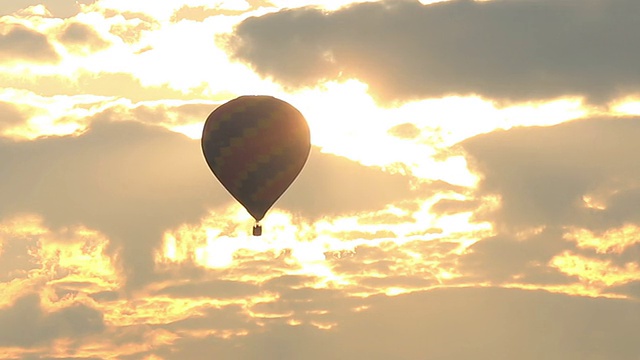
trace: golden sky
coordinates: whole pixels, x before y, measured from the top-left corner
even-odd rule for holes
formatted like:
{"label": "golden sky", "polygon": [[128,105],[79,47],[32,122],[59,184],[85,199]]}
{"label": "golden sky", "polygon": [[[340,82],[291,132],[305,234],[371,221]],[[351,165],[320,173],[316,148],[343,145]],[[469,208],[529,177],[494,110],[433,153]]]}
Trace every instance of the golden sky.
{"label": "golden sky", "polygon": [[[0,359],[543,359],[639,359],[638,328],[640,317],[640,78],[637,30],[640,26],[640,3],[636,0],[538,0],[440,1],[254,0],[140,0],[14,0],[0,4]],[[274,95],[302,111],[311,129],[312,152],[302,173],[262,221],[263,237],[250,236],[252,219],[209,172],[199,144],[205,118],[219,105],[240,95]]]}

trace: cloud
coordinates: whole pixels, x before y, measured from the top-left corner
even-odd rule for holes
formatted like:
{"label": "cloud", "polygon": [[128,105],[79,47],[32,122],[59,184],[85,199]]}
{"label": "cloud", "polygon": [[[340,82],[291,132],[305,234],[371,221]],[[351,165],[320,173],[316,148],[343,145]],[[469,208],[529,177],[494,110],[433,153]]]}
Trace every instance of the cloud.
{"label": "cloud", "polygon": [[[448,360],[472,358],[477,359],[524,359],[576,360],[587,358],[633,360],[640,354],[634,330],[640,317],[636,302],[616,300],[574,297],[544,292],[487,288],[459,288],[427,291],[392,297],[376,296],[361,300],[361,304],[369,307],[361,311],[348,310],[341,313],[338,324],[327,331],[308,323],[292,326],[280,321],[268,322],[258,331],[225,340],[213,336],[198,338],[181,338],[169,348],[159,348],[154,354],[168,358],[203,358],[213,353],[222,358],[263,359],[349,359],[358,358],[377,359],[404,358],[408,359],[433,358]],[[353,299],[334,298],[327,303],[329,310],[345,305]]]}
{"label": "cloud", "polygon": [[191,6],[184,5],[179,9],[175,11],[171,18],[171,22],[179,22],[185,20],[201,22],[210,17],[215,16],[223,15],[224,16],[235,16],[243,14],[246,10],[242,10],[224,9],[218,7],[212,8],[204,6],[191,7]]}
{"label": "cloud", "polygon": [[595,102],[604,102],[619,96],[640,91],[640,78],[635,65],[640,62],[640,54],[633,34],[640,24],[638,14],[640,3],[634,0],[568,1],[540,0],[502,1],[450,1],[424,5],[416,1],[386,1],[357,4],[332,12],[311,8],[292,9],[247,19],[238,25],[228,42],[231,55],[237,60],[249,63],[259,73],[290,87],[312,86],[326,80],[356,78],[368,84],[371,94],[384,103],[456,94],[461,95],[477,94],[489,98],[519,101],[581,95]]}
{"label": "cloud", "polygon": [[80,10],[79,4],[90,4],[96,1],[94,0],[17,0],[13,0],[0,3],[0,16],[12,14],[19,10],[24,9],[30,6],[44,5],[49,10],[53,16],[61,18],[67,18],[76,15]]}
{"label": "cloud", "polygon": [[418,127],[411,123],[405,123],[393,127],[388,130],[388,133],[393,136],[403,139],[414,139],[419,136],[421,132]]}
{"label": "cloud", "polygon": [[[468,152],[470,165],[482,178],[479,187],[479,195],[493,194],[500,197],[501,205],[497,212],[483,215],[503,229],[527,229],[539,226],[578,226],[593,230],[605,230],[609,228],[622,226],[625,222],[639,222],[637,207],[632,199],[636,198],[640,187],[640,170],[636,154],[640,153],[640,118],[593,118],[547,127],[519,128],[482,135],[463,141],[460,145]],[[596,197],[605,207],[600,209],[589,206],[584,197],[590,195]]]}
{"label": "cloud", "polygon": [[93,52],[105,49],[109,46],[109,42],[103,39],[93,28],[86,24],[75,22],[73,22],[66,25],[59,35],[58,38],[63,44],[73,51],[78,52]]}
{"label": "cloud", "polygon": [[204,214],[207,207],[218,201],[226,201],[221,190],[216,191],[201,154],[198,143],[178,134],[163,129],[130,122],[110,122],[103,120],[92,124],[88,132],[78,137],[71,136],[26,142],[0,141],[3,168],[0,184],[3,193],[7,195],[0,206],[0,217],[21,212],[40,214],[51,228],[80,224],[101,231],[112,240],[112,250],[122,249],[122,257],[130,282],[139,284],[152,275],[153,267],[151,249],[159,243],[163,230],[187,221],[194,221]]}
{"label": "cloud", "polygon": [[392,240],[383,242],[377,245],[371,244],[360,245],[351,250],[338,251],[325,253],[327,263],[330,265],[333,273],[349,281],[354,288],[349,290],[353,293],[360,291],[371,293],[385,293],[391,288],[396,288],[414,290],[437,285],[440,269],[452,269],[452,264],[459,256],[453,252],[460,246],[456,243],[438,240],[429,241],[421,240],[410,241],[401,245]]}
{"label": "cloud", "polygon": [[46,344],[56,339],[67,337],[72,337],[76,339],[98,333],[104,330],[105,326],[102,313],[85,305],[79,304],[73,305],[51,313],[45,313],[40,306],[40,299],[38,295],[30,295],[18,299],[13,306],[0,310],[0,321],[3,325],[0,329],[0,346],[29,346]]}
{"label": "cloud", "polygon": [[[78,136],[54,137],[22,142],[0,139],[0,161],[4,167],[0,177],[0,190],[5,195],[0,206],[0,218],[20,213],[33,213],[41,215],[46,226],[54,230],[61,227],[79,225],[101,232],[111,240],[110,253],[120,252],[118,256],[130,286],[139,286],[159,276],[154,269],[153,250],[159,247],[164,232],[184,224],[198,223],[210,210],[217,211],[223,206],[234,202],[211,173],[204,160],[199,142],[160,127],[128,121],[111,121],[123,117],[115,108],[94,116],[87,132]],[[383,208],[390,202],[398,201],[412,196],[409,178],[385,173],[381,169],[367,167],[341,157],[321,153],[315,149],[303,173],[275,207],[292,212],[309,219]],[[201,110],[182,108],[188,112]]]}
{"label": "cloud", "polygon": [[[39,75],[25,76],[11,73],[3,74],[3,80],[7,87],[11,87],[23,89],[45,96],[68,95],[81,95],[90,94],[98,96],[110,96],[129,99],[134,102],[156,100],[176,99],[193,100],[194,93],[187,93],[171,88],[170,84],[152,85],[143,85],[140,80],[131,74],[122,72],[91,72],[80,70],[70,77],[59,75]],[[200,89],[192,89],[193,92],[198,92]]]}
{"label": "cloud", "polygon": [[21,125],[25,123],[28,117],[20,107],[15,104],[7,102],[0,101],[0,119],[3,119],[0,123],[0,133],[13,127]]}
{"label": "cloud", "polygon": [[431,211],[440,215],[461,213],[462,212],[470,212],[475,210],[478,208],[479,202],[476,200],[465,200],[445,199],[440,200],[431,207]]}
{"label": "cloud", "polygon": [[113,24],[109,31],[113,34],[121,38],[125,43],[132,44],[139,42],[145,32],[160,29],[160,23],[152,17],[143,13],[119,11],[108,9],[104,9],[105,18],[111,18],[116,16],[120,16],[124,18],[124,21]]}
{"label": "cloud", "polygon": [[619,285],[608,288],[606,292],[612,294],[619,294],[623,295],[628,296],[637,300],[640,300],[640,281],[633,281],[622,285]]}
{"label": "cloud", "polygon": [[114,301],[118,300],[120,295],[118,292],[114,291],[102,291],[100,292],[94,293],[89,295],[91,298],[98,302],[105,302]]}
{"label": "cloud", "polygon": [[240,332],[250,329],[255,331],[257,326],[243,308],[237,305],[229,305],[219,308],[211,308],[203,309],[201,315],[195,316],[169,323],[165,325],[161,325],[162,328],[174,331],[182,332],[195,330],[204,331],[210,331],[214,329],[219,332],[230,330]]}
{"label": "cloud", "polygon": [[11,63],[29,62],[42,63],[57,63],[60,59],[59,55],[48,40],[46,36],[36,31],[21,25],[5,25],[4,31],[0,31],[0,58],[2,62]]}
{"label": "cloud", "polygon": [[[33,236],[13,234],[5,228],[4,224],[0,224],[0,284],[4,282],[9,282],[17,278],[27,278],[29,271],[40,267],[38,260],[34,255],[33,251],[38,245],[37,237]],[[4,296],[10,296],[8,290]]]}
{"label": "cloud", "polygon": [[554,256],[573,248],[572,244],[563,240],[561,232],[548,230],[523,239],[518,239],[504,235],[498,235],[494,237],[482,240],[469,247],[465,254],[459,258],[459,271],[465,275],[462,281],[488,281],[495,284],[521,283],[530,284],[566,284],[578,280],[571,278],[547,265]]}
{"label": "cloud", "polygon": [[131,111],[133,117],[147,124],[170,125],[174,126],[179,125],[202,123],[212,111],[216,105],[210,104],[194,103],[190,104],[188,103],[176,105],[169,105],[162,103],[152,103],[150,104],[141,104],[134,107]]}
{"label": "cloud", "polygon": [[625,270],[618,271],[624,275],[604,277],[594,272],[590,275],[590,263],[599,264],[613,274],[613,268],[630,269],[637,267],[640,247],[626,238],[635,236],[639,220],[637,195],[640,190],[640,169],[636,157],[640,147],[636,139],[640,136],[640,118],[590,118],[548,127],[517,128],[482,135],[463,141],[460,145],[469,153],[468,164],[481,178],[476,196],[497,196],[500,205],[490,210],[475,210],[476,218],[492,222],[499,235],[476,242],[460,260],[460,272],[496,283],[518,283],[552,285],[572,283],[591,284],[587,288],[605,291],[601,285],[609,281],[625,282],[623,276],[630,277]]}
{"label": "cloud", "polygon": [[386,173],[378,168],[360,165],[344,157],[330,154],[323,154],[317,148],[313,147],[307,163],[299,176],[275,206],[285,208],[311,218],[377,210],[384,208],[387,204],[412,198],[417,195],[411,190],[411,179],[406,176]]}
{"label": "cloud", "polygon": [[179,297],[192,298],[207,297],[219,299],[226,298],[240,298],[258,294],[258,287],[249,283],[224,280],[209,280],[189,283],[180,285],[172,285],[159,289],[155,294],[166,295],[173,297]]}

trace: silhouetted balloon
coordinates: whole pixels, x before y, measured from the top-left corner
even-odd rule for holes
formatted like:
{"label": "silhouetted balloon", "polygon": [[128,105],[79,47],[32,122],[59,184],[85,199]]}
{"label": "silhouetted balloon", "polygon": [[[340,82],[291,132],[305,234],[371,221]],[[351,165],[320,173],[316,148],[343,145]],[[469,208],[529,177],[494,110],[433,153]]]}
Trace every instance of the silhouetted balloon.
{"label": "silhouetted balloon", "polygon": [[256,221],[260,221],[268,210],[296,178],[306,162],[310,149],[310,135],[308,126],[302,114],[290,104],[270,96],[241,96],[218,107],[209,115],[205,123],[202,139],[202,149],[207,162],[213,173],[234,198],[242,204]]}

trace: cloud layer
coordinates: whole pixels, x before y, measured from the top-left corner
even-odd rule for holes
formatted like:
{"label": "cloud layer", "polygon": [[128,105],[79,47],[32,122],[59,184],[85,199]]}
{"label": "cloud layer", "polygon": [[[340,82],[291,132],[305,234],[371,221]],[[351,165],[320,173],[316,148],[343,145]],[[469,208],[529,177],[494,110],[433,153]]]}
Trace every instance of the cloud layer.
{"label": "cloud layer", "polygon": [[[145,2],[115,0],[47,1],[16,0],[1,6],[0,41],[0,229],[0,358],[4,358],[239,359],[390,359],[638,359],[637,325],[640,320],[640,215],[639,118],[608,115],[609,108],[585,106],[578,97],[544,103],[536,100],[578,95],[598,104],[638,92],[637,45],[640,5],[634,0],[539,0],[453,1],[424,5],[416,1],[379,1],[352,4],[332,12],[313,7],[279,8],[282,1],[235,1],[177,0]],[[254,92],[270,93],[297,105],[309,121],[315,142],[304,170],[265,218],[263,237],[249,236],[253,220],[208,171],[198,139],[205,117],[223,100]],[[344,0],[331,0],[323,4],[335,8]]]}
{"label": "cloud layer", "polygon": [[[640,153],[640,144],[637,140],[640,135],[640,121],[636,118],[594,118],[547,127],[534,127],[513,129],[505,132],[496,132],[468,139],[461,144],[472,157],[472,166],[484,176],[479,189],[481,193],[500,195],[503,204],[495,220],[502,225],[513,228],[527,228],[539,226],[575,226],[586,227],[592,230],[603,230],[630,222],[639,224],[637,202],[640,185],[640,167],[636,154]],[[601,203],[600,210],[584,201],[591,198]]]}
{"label": "cloud layer", "polygon": [[639,25],[640,2],[631,0],[580,1],[519,1],[452,1],[423,5],[416,1],[390,1],[356,4],[334,12],[326,12],[312,8],[299,8],[247,19],[238,25],[228,43],[235,58],[248,63],[259,73],[290,87],[312,86],[329,79],[357,78],[369,84],[371,94],[384,103],[450,95],[468,95],[475,94],[494,99],[520,101],[568,96],[585,96],[598,104],[640,89],[640,77],[635,69],[640,57],[634,34]]}

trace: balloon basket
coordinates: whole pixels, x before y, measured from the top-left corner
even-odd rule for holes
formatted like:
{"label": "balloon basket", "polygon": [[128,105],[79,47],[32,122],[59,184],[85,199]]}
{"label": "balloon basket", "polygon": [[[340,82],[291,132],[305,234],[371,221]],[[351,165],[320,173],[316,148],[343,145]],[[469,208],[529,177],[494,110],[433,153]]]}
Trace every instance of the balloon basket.
{"label": "balloon basket", "polygon": [[261,236],[262,234],[262,229],[261,225],[257,224],[253,226],[253,236]]}

